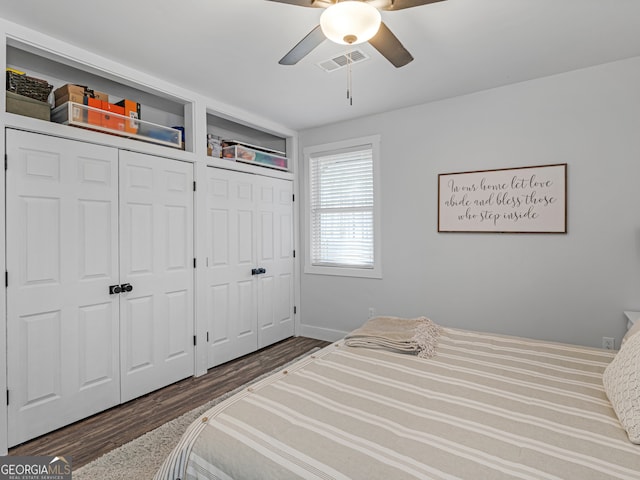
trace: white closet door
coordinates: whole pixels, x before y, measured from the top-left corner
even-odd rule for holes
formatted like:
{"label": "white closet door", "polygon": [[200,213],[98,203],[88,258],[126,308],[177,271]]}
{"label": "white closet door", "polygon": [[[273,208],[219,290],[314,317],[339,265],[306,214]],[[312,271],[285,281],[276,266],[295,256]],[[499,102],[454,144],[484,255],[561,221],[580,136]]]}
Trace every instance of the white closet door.
{"label": "white closet door", "polygon": [[129,400],[189,376],[194,373],[193,251],[193,166],[188,163],[125,151],[120,151],[120,267],[121,283],[132,285],[132,291],[121,293],[121,366],[122,402]]}
{"label": "white closet door", "polygon": [[9,445],[14,445],[115,405],[119,402],[118,298],[108,294],[109,285],[118,284],[118,208],[117,204],[118,154],[116,149],[7,129],[7,254],[8,286],[7,291],[9,419]]}
{"label": "white closet door", "polygon": [[257,232],[256,241],[258,266],[267,271],[257,276],[258,288],[258,303],[257,307],[258,319],[258,349],[294,335],[293,306],[293,265],[293,237],[292,224],[293,204],[292,181],[266,177],[256,177],[256,190]]}
{"label": "white closet door", "polygon": [[215,168],[209,168],[207,178],[208,252],[206,265],[207,269],[207,284],[209,347],[209,368],[257,350],[256,297],[256,282],[251,270],[257,267],[254,244],[255,230],[255,176],[248,174]]}

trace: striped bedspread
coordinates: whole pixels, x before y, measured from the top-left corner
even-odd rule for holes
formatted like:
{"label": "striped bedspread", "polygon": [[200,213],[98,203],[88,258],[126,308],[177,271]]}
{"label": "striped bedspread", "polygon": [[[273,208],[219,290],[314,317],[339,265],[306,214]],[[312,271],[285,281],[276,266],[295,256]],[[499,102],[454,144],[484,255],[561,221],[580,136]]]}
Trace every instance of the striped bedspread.
{"label": "striped bedspread", "polygon": [[156,475],[156,480],[248,479],[275,480],[294,478],[321,479],[457,479],[480,480],[519,479],[567,479],[571,480],[640,479],[640,446],[631,444],[619,423],[604,392],[601,379],[604,369],[616,353],[604,350],[444,328],[435,357],[427,360],[413,355],[345,346],[340,341],[253,385],[208,411],[188,429],[183,439]]}

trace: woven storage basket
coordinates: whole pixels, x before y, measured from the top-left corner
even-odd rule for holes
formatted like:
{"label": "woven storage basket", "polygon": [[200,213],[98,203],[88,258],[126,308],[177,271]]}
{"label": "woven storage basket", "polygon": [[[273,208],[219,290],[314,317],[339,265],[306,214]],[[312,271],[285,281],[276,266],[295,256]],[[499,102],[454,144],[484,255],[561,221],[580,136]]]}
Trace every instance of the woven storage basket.
{"label": "woven storage basket", "polygon": [[47,102],[50,93],[53,87],[47,81],[32,77],[30,77],[25,74],[19,74],[8,69],[6,72],[6,90],[24,96],[44,102]]}

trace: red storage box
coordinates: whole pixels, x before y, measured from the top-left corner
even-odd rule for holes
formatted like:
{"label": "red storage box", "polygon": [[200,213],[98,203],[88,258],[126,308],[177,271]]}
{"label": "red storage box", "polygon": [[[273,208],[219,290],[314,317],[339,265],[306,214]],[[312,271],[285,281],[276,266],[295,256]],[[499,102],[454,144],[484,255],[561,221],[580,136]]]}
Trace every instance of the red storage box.
{"label": "red storage box", "polygon": [[139,122],[136,121],[141,118],[140,113],[140,104],[131,100],[124,99],[114,105],[122,107],[124,111],[124,115],[131,120],[125,120],[124,131],[131,133],[138,133]]}
{"label": "red storage box", "polygon": [[125,121],[122,117],[125,111],[124,107],[102,101],[101,104],[101,109],[107,112],[111,112],[117,115],[110,115],[107,113],[103,114],[102,119],[102,126],[111,129],[121,131],[125,131]]}

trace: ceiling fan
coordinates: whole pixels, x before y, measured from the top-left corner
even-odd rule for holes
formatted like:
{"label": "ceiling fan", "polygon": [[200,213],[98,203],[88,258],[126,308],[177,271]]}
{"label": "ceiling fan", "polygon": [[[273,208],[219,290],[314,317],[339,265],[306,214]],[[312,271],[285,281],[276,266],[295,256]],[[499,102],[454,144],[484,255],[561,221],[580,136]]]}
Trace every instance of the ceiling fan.
{"label": "ceiling fan", "polygon": [[267,0],[276,2],[311,8],[325,8],[320,23],[295,46],[278,62],[282,65],[293,65],[297,63],[319,45],[327,38],[337,43],[348,45],[353,45],[367,41],[390,62],[397,68],[404,66],[413,60],[412,56],[381,19],[379,11],[395,11],[442,1],[442,0],[288,0]]}

